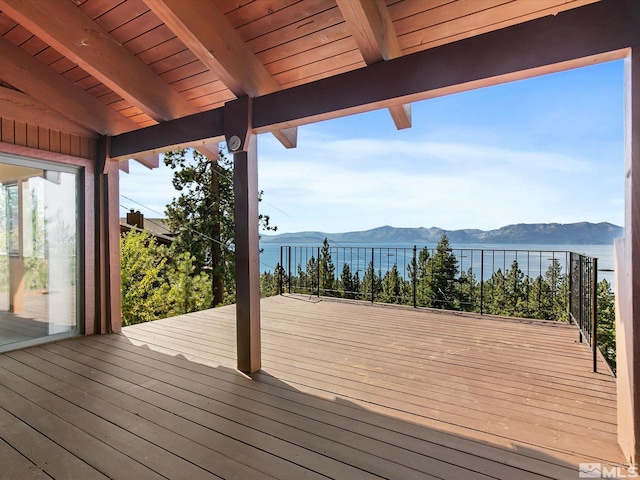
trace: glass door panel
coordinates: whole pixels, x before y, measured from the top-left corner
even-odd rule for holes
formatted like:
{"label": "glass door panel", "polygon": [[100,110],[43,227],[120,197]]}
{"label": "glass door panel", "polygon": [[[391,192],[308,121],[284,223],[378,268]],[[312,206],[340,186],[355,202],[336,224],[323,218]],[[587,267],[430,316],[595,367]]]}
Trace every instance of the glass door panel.
{"label": "glass door panel", "polygon": [[6,163],[0,155],[0,291],[0,351],[59,337],[78,333],[77,305],[78,299],[78,193],[77,174],[74,169],[64,166],[52,169],[49,164],[42,164],[43,168],[37,168],[38,162],[10,158],[15,164]]}

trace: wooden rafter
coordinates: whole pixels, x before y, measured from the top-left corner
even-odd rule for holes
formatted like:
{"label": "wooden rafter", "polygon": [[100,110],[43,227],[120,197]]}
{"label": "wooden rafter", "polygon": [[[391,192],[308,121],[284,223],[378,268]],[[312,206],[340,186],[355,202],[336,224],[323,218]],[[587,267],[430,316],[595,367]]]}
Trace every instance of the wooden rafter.
{"label": "wooden rafter", "polygon": [[[420,100],[572,68],[623,58],[630,46],[640,44],[640,3],[628,0],[604,0],[596,3],[532,21],[391,60],[307,84],[258,97],[253,100],[253,133],[263,133],[286,126],[295,126]],[[224,112],[221,108],[163,124],[162,128],[168,139],[154,126],[112,138],[112,148],[115,155],[124,155],[161,148],[167,141],[178,144],[215,137],[220,141],[224,131]]]}
{"label": "wooden rafter", "polygon": [[[110,88],[157,120],[168,120],[195,114],[198,110],[118,43],[104,30],[69,2],[52,3],[52,2],[0,0],[0,9],[9,14],[32,32],[48,42]],[[116,134],[136,129],[137,125],[42,64],[4,39],[0,38],[0,51],[6,59],[5,51],[11,51],[11,59],[21,59],[21,62],[8,62],[7,68],[14,69],[14,75],[5,78],[56,110],[72,118],[83,119],[88,127],[101,134]],[[156,152],[135,156],[135,160],[149,168],[158,168],[159,162]],[[219,154],[202,145],[198,148],[207,158],[216,159]],[[20,69],[20,64],[27,64],[39,75],[25,75]],[[35,84],[33,88],[25,87],[25,83]],[[128,172],[127,166],[122,164],[121,169]],[[73,99],[79,99],[74,106]]]}
{"label": "wooden rafter", "polygon": [[4,38],[0,37],[0,57],[2,61],[0,68],[0,77],[26,94],[48,106],[69,119],[73,119],[80,124],[93,131],[105,135],[113,135],[136,129],[137,125],[77,86]]}
{"label": "wooden rafter", "polygon": [[140,163],[150,169],[157,168],[159,167],[159,153],[152,153],[150,154],[142,154],[133,156],[132,158]]}
{"label": "wooden rafter", "polygon": [[[382,61],[394,59],[403,55],[395,32],[392,20],[384,0],[337,0],[338,6],[361,53],[366,64],[371,65]],[[390,113],[397,128],[402,129],[411,127],[411,111],[410,104],[393,106],[389,108]]]}
{"label": "wooden rafter", "polygon": [[125,172],[125,173],[129,173],[129,160],[127,159],[119,162],[118,165],[119,170]]}
{"label": "wooden rafter", "polygon": [[[182,0],[144,0],[147,5],[201,61],[206,67],[217,75],[236,97],[248,96],[255,97],[280,90],[280,86],[244,42],[213,2],[200,2],[197,9]],[[296,128],[272,132],[285,147],[292,148],[296,146],[297,136]]]}
{"label": "wooden rafter", "polygon": [[148,68],[98,24],[89,18],[70,1],[54,2],[35,0],[0,0],[0,9],[38,37],[43,40],[112,90],[153,118],[158,121],[169,120],[196,113],[197,109]]}

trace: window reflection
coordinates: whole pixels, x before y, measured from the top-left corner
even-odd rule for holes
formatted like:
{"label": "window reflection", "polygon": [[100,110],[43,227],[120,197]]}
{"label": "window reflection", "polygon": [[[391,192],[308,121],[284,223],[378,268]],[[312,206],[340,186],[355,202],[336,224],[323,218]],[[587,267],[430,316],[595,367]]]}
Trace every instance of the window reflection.
{"label": "window reflection", "polygon": [[78,266],[78,195],[77,174],[74,169],[65,166],[57,169],[46,163],[46,168],[37,168],[39,162],[0,157],[0,351],[56,336],[77,334]]}

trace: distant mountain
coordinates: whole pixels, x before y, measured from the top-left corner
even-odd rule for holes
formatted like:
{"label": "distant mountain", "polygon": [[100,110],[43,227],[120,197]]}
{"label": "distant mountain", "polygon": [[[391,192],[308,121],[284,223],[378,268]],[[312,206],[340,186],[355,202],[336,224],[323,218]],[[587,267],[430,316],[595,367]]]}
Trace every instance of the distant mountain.
{"label": "distant mountain", "polygon": [[[520,224],[510,225],[494,230],[485,231],[476,229],[469,229],[446,231],[451,243],[456,244],[564,244],[611,244],[614,238],[623,236],[623,228],[606,222],[598,223],[580,222],[569,224]],[[275,243],[283,245],[304,243],[319,244],[326,238],[337,243],[380,244],[413,243],[422,245],[427,244],[434,244],[438,242],[444,230],[438,227],[424,228],[395,228],[388,225],[369,230],[343,233],[308,232],[288,233],[276,235],[262,235],[261,243]]]}

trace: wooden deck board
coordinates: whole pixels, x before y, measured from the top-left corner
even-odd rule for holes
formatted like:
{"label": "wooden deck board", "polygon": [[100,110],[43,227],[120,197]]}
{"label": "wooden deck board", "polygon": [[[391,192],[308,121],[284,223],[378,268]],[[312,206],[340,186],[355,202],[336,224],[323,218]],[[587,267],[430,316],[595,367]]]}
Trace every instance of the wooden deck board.
{"label": "wooden deck board", "polygon": [[262,300],[263,370],[249,378],[235,370],[235,308],[231,306],[124,328],[122,334],[73,339],[0,355],[0,459],[6,459],[16,471],[71,479],[63,469],[88,469],[85,478],[202,478],[291,478],[503,479],[577,478],[578,462],[596,461],[614,463],[624,461],[616,442],[615,378],[591,372],[589,348],[578,343],[575,328],[562,324],[436,312],[332,300],[285,296]]}

